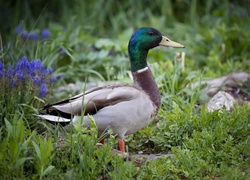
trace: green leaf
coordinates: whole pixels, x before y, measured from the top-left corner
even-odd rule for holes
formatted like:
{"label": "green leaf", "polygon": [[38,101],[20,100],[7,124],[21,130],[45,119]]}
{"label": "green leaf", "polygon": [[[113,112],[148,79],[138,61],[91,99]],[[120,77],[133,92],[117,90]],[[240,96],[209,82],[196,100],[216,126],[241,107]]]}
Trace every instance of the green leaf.
{"label": "green leaf", "polygon": [[18,138],[20,142],[23,142],[24,141],[25,133],[25,127],[23,123],[23,119],[21,117],[18,121],[16,129],[16,138]]}
{"label": "green leaf", "polygon": [[17,160],[19,153],[19,148],[18,143],[15,139],[11,138],[9,144],[9,153],[11,160],[13,163]]}
{"label": "green leaf", "polygon": [[20,148],[21,151],[23,151],[27,149],[28,145],[29,144],[31,139],[35,132],[34,130],[28,137],[29,138],[25,140],[22,144]]}
{"label": "green leaf", "polygon": [[41,153],[39,146],[33,141],[32,142],[32,143],[35,149],[37,157],[38,157],[40,161],[42,160]]}
{"label": "green leaf", "polygon": [[51,136],[47,139],[49,140],[43,139],[43,143],[40,144],[40,149],[42,149],[41,155],[42,159],[42,162],[44,162],[44,166],[45,164],[46,166],[49,161],[51,155],[52,147],[52,138]]}
{"label": "green leaf", "polygon": [[44,171],[42,175],[44,176],[50,173],[55,167],[51,165],[47,167]]}
{"label": "green leaf", "polygon": [[13,131],[13,128],[9,121],[6,119],[5,120],[6,127],[8,132],[12,135]]}
{"label": "green leaf", "polygon": [[18,169],[21,165],[23,165],[26,160],[30,160],[34,158],[32,157],[26,157],[18,159],[12,169],[14,170]]}

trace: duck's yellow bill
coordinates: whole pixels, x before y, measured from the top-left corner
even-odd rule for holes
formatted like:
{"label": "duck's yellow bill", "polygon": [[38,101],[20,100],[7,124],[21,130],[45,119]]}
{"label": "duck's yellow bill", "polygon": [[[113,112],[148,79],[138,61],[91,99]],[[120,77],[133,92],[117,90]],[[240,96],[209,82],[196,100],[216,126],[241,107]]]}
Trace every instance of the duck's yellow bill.
{"label": "duck's yellow bill", "polygon": [[162,41],[158,44],[161,46],[165,46],[177,48],[184,48],[185,46],[179,43],[172,41],[168,38],[166,36],[162,36]]}

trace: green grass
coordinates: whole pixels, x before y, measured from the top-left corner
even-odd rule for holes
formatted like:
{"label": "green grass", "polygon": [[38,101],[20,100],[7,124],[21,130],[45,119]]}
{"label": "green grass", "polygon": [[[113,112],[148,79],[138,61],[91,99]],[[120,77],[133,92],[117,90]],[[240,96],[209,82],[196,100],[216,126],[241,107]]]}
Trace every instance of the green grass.
{"label": "green grass", "polygon": [[[248,1],[209,1],[205,2],[193,0],[185,1],[148,1],[144,3],[131,1],[118,2],[110,0],[106,1],[76,1],[70,3],[66,1],[54,2],[38,1],[34,4],[27,1],[0,2],[1,22],[0,60],[7,69],[8,64],[15,65],[17,60],[25,56],[30,60],[40,58],[46,68],[51,67],[55,70],[53,74],[58,77],[57,83],[49,88],[49,95],[42,99],[32,91],[32,86],[23,86],[17,89],[6,88],[8,84],[1,81],[0,111],[0,175],[1,179],[135,179],[247,179],[250,175],[250,142],[249,138],[250,130],[250,109],[248,105],[236,106],[232,112],[228,112],[224,109],[210,113],[206,111],[206,101],[210,98],[199,87],[192,89],[189,84],[199,81],[204,78],[218,77],[237,71],[245,71],[249,73],[250,46]],[[67,135],[59,126],[46,123],[35,116],[39,107],[45,104],[54,102],[75,94],[71,93],[53,93],[56,87],[64,86],[72,82],[82,82],[83,86],[87,82],[112,81],[118,81],[122,83],[131,83],[127,49],[128,40],[135,29],[142,26],[150,26],[155,27],[175,41],[186,45],[184,50],[174,49],[156,48],[149,52],[148,60],[162,96],[162,105],[156,120],[144,129],[132,135],[126,137],[127,151],[132,154],[141,151],[148,153],[173,154],[167,159],[159,159],[148,162],[143,161],[138,169],[135,165],[135,160],[130,161],[110,154],[110,149],[116,147],[115,137],[111,135],[103,147],[97,149],[96,144],[99,140],[95,124],[88,130],[77,125]],[[46,28],[50,30],[50,37],[46,39],[30,40],[23,39],[21,34],[15,34],[15,27],[19,23],[26,32],[35,32],[41,37],[42,30]],[[175,52],[185,52],[185,70],[182,72],[180,60],[175,58]],[[59,135],[64,137],[64,142],[60,141]]]}

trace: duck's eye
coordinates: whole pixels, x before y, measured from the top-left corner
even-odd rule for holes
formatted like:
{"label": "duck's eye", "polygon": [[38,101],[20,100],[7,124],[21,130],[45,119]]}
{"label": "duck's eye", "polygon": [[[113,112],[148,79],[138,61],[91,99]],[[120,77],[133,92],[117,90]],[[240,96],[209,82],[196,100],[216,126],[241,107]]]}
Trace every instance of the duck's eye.
{"label": "duck's eye", "polygon": [[150,35],[151,37],[154,33],[151,31],[147,33]]}

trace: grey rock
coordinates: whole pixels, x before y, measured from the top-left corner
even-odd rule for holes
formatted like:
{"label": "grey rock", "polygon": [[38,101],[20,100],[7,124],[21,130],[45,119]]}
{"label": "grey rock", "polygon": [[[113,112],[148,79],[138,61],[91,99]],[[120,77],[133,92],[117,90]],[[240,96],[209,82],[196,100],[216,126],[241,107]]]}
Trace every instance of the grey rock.
{"label": "grey rock", "polygon": [[219,91],[218,93],[213,96],[210,100],[207,105],[207,110],[208,112],[212,112],[216,110],[220,109],[224,107],[229,111],[230,111],[230,109],[234,106],[235,100],[233,96],[232,96],[228,93],[223,91]]}

